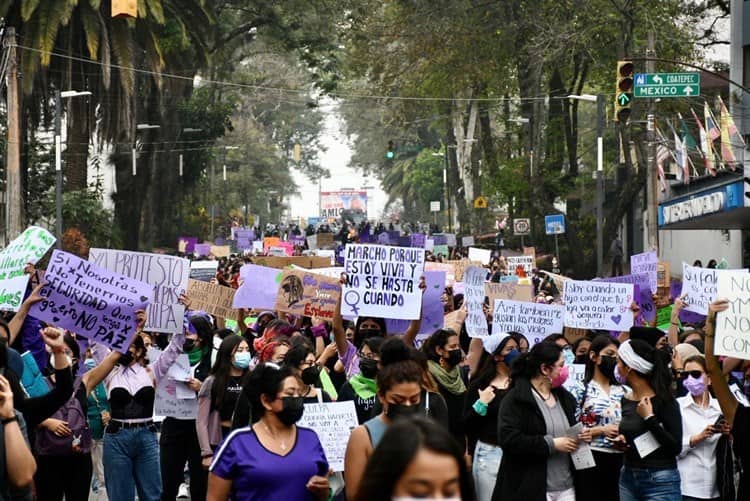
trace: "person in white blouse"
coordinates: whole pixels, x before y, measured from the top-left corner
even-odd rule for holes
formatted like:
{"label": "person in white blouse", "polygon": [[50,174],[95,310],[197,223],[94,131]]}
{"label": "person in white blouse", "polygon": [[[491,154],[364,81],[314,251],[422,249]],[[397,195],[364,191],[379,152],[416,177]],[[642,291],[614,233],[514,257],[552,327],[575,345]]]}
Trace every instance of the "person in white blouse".
{"label": "person in white blouse", "polygon": [[685,360],[683,386],[688,390],[688,394],[677,399],[681,411],[683,431],[683,447],[678,459],[678,468],[680,472],[683,501],[702,499],[719,500],[721,491],[717,476],[717,446],[722,435],[729,435],[730,428],[723,419],[718,401],[709,392],[710,379],[706,372],[706,364],[703,355],[696,355]]}

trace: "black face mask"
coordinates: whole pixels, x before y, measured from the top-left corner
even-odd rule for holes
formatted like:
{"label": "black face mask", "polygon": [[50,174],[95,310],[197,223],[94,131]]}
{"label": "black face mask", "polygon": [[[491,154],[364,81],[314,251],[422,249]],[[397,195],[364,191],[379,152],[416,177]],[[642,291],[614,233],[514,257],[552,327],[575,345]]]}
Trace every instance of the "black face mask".
{"label": "black face mask", "polygon": [[282,400],[283,406],[281,412],[277,413],[277,416],[281,422],[287,426],[290,426],[299,421],[303,414],[304,408],[304,404],[303,397],[283,397]]}
{"label": "black face mask", "polygon": [[125,367],[129,366],[133,361],[134,360],[134,356],[132,352],[131,351],[127,351],[126,353],[121,355],[117,363]]}
{"label": "black face mask", "polygon": [[358,332],[359,332],[359,336],[362,340],[366,339],[370,337],[378,337],[382,335],[380,330],[378,329],[374,329],[370,328],[364,329],[360,328]]}
{"label": "black face mask", "polygon": [[616,366],[617,362],[617,358],[613,356],[609,356],[601,355],[600,358],[599,368],[603,375],[609,379],[614,381],[614,370]]}
{"label": "black face mask", "polygon": [[308,385],[312,385],[319,381],[320,370],[317,366],[313,365],[313,366],[307,368],[301,371],[301,378],[304,384]]}
{"label": "black face mask", "polygon": [[187,352],[192,351],[195,345],[195,339],[186,339],[183,344],[183,352]]}
{"label": "black face mask", "polygon": [[582,355],[580,355],[576,356],[574,364],[583,364],[585,365],[589,359],[589,356],[586,354]]}
{"label": "black face mask", "polygon": [[378,363],[375,359],[361,358],[359,362],[359,366],[361,375],[365,378],[371,379],[375,379],[378,372]]}
{"label": "black face mask", "polygon": [[462,358],[462,353],[460,348],[448,351],[448,356],[445,362],[451,367],[455,367],[461,362]]}
{"label": "black face mask", "polygon": [[386,412],[386,416],[393,421],[403,418],[412,418],[418,416],[420,413],[420,405],[412,405],[408,406],[401,404],[388,403],[388,408]]}

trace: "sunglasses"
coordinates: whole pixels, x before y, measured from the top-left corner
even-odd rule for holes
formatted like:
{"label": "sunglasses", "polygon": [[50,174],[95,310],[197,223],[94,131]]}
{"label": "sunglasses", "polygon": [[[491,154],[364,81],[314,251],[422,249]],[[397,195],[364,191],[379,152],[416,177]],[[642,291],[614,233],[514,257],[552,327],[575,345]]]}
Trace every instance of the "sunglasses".
{"label": "sunglasses", "polygon": [[696,379],[701,378],[704,374],[704,372],[699,370],[683,371],[677,371],[673,370],[673,373],[676,378],[681,379],[687,378],[688,376],[692,377]]}

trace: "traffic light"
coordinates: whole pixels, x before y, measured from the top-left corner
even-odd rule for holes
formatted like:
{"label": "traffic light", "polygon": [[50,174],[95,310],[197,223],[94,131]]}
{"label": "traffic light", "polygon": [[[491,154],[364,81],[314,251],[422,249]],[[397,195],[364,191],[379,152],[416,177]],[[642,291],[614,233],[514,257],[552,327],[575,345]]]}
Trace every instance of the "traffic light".
{"label": "traffic light", "polygon": [[634,78],[634,64],[630,61],[618,61],[617,66],[617,76],[615,102],[615,121],[623,122],[627,122],[630,117],[633,97]]}
{"label": "traffic light", "polygon": [[391,139],[388,143],[386,154],[386,159],[389,160],[393,160],[395,157],[395,150],[394,143]]}

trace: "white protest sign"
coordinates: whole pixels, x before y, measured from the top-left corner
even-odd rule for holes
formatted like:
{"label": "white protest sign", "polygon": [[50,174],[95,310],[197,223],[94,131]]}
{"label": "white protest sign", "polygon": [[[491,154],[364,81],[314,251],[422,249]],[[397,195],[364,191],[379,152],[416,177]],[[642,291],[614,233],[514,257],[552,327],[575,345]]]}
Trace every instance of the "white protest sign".
{"label": "white protest sign", "polygon": [[704,315],[708,314],[708,305],[717,298],[717,286],[719,276],[739,271],[747,273],[748,269],[738,270],[727,270],[702,268],[691,266],[683,262],[683,276],[682,295],[688,294],[684,299],[686,305],[684,309],[690,311]]}
{"label": "white protest sign", "polygon": [[40,227],[32,226],[27,229],[0,252],[0,310],[7,311],[18,311],[23,299],[30,276],[23,273],[27,263],[36,264],[52,246],[56,240],[52,234]]}
{"label": "white protest sign", "polygon": [[353,401],[345,401],[341,402],[321,403],[305,403],[302,417],[297,424],[302,427],[306,427],[315,431],[320,441],[331,469],[337,472],[344,470],[344,462],[347,445],[352,430],[358,426],[357,414]]}
{"label": "white protest sign", "polygon": [[461,240],[463,248],[464,247],[469,247],[473,246],[475,242],[473,236],[463,236]]}
{"label": "white protest sign", "polygon": [[457,245],[456,235],[451,233],[445,233],[444,235],[446,240],[445,244],[449,247],[456,247]]}
{"label": "white protest sign", "polygon": [[651,290],[653,293],[657,293],[657,272],[658,258],[656,250],[634,255],[630,257],[630,271],[633,275],[642,273],[648,275]]}
{"label": "white protest sign", "polygon": [[109,249],[91,248],[88,259],[95,264],[109,270],[147,283],[154,288],[153,300],[148,306],[146,331],[175,333],[183,331],[184,306],[179,303],[179,297],[187,291],[190,274],[190,260],[173,256]]}
{"label": "white protest sign", "polygon": [[598,330],[625,331],[630,329],[633,324],[633,316],[630,308],[633,301],[633,284],[610,283],[606,282],[567,280],[564,286],[563,302],[565,307],[564,325],[568,327]]}
{"label": "white protest sign", "polygon": [[426,251],[433,251],[434,249],[434,239],[430,238],[427,238],[425,241],[425,245],[424,247]]}
{"label": "white protest sign", "polygon": [[535,267],[535,260],[534,256],[527,256],[507,256],[506,259],[508,272],[512,274],[516,274],[516,270],[520,265],[522,267],[527,276],[531,276],[533,268]]}
{"label": "white protest sign", "polygon": [[169,368],[167,374],[168,377],[176,381],[189,381],[192,377],[192,372],[188,357],[185,353],[178,355],[178,356],[173,364]]}
{"label": "white protest sign", "polygon": [[569,369],[569,375],[565,383],[563,383],[563,387],[572,393],[577,386],[583,384],[585,377],[586,364],[572,364],[568,365]]}
{"label": "white protest sign", "polygon": [[306,237],[307,244],[309,250],[314,250],[318,249],[318,242],[317,235],[311,235]]}
{"label": "white protest sign", "polygon": [[464,300],[467,310],[467,315],[465,320],[465,324],[467,332],[470,337],[484,337],[488,335],[488,329],[487,318],[483,310],[485,294],[485,282],[487,270],[481,267],[471,266],[464,271]]}
{"label": "white protest sign", "polygon": [[530,347],[540,342],[550,334],[562,333],[563,327],[564,307],[557,305],[551,305],[519,301],[499,300],[494,302],[492,330],[493,333],[508,332],[518,332],[524,335],[528,340]]}
{"label": "white protest sign", "polygon": [[214,260],[207,260],[203,261],[191,261],[190,275],[189,278],[205,282],[210,282],[216,275],[219,262]]}
{"label": "white protest sign", "polygon": [[715,327],[715,354],[722,355],[746,360],[750,359],[750,273],[739,271],[729,271],[718,274],[717,298],[725,298],[729,300],[729,307],[726,311],[717,313]]}
{"label": "white protest sign", "polygon": [[263,242],[259,240],[257,240],[252,242],[252,249],[253,253],[263,253]]}
{"label": "white protest sign", "polygon": [[425,254],[424,249],[386,246],[373,244],[348,244],[345,250],[345,268],[347,280],[342,292],[342,314],[353,316],[370,316],[386,318],[414,320],[420,317],[422,298],[422,292],[419,288],[419,282],[423,274]]}
{"label": "white protest sign", "polygon": [[475,261],[480,262],[485,265],[488,265],[491,259],[492,255],[491,249],[483,249],[472,247],[470,247],[468,253],[469,261]]}
{"label": "white protest sign", "polygon": [[179,398],[177,386],[184,384],[173,380],[168,377],[164,377],[159,382],[156,388],[156,393],[154,403],[154,415],[159,416],[170,417],[183,420],[196,419],[198,407],[198,398]]}

